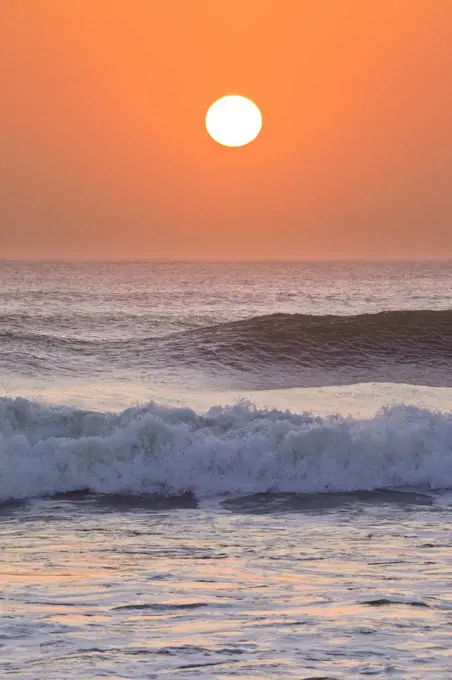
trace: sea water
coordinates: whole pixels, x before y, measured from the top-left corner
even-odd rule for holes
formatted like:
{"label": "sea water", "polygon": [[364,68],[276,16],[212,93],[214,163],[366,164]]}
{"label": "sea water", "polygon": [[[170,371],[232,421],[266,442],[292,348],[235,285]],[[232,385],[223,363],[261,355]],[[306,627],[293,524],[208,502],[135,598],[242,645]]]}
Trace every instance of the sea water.
{"label": "sea water", "polygon": [[9,263],[0,264],[0,586],[0,675],[37,680],[43,678],[351,678],[367,676],[438,680],[451,677],[452,589],[452,263]]}

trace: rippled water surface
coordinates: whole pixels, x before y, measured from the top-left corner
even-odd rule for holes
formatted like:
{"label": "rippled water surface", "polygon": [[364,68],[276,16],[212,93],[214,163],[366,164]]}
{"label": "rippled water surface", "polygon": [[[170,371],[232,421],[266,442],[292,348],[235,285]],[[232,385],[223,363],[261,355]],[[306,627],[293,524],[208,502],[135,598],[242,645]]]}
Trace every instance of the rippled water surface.
{"label": "rippled water surface", "polygon": [[335,497],[257,496],[198,504],[192,499],[126,501],[116,497],[45,500],[4,507],[1,517],[1,550],[9,558],[1,563],[0,576],[3,584],[0,622],[2,674],[6,673],[26,678],[157,678],[162,677],[205,678],[348,678],[366,676],[445,680],[451,676],[452,572],[451,509],[443,499],[413,494],[376,493]]}

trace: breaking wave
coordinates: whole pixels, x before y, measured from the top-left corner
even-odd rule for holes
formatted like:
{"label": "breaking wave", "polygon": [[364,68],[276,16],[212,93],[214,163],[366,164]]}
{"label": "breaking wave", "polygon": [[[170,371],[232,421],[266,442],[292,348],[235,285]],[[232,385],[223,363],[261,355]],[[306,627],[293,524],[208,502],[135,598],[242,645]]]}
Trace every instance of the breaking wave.
{"label": "breaking wave", "polygon": [[336,416],[325,417],[274,410],[260,410],[246,403],[214,408],[201,415],[189,409],[170,408],[152,404],[128,409],[118,414],[101,413],[47,405],[21,398],[1,398],[0,403],[0,500],[21,499],[80,490],[96,493],[130,495],[153,494],[164,496],[191,493],[198,497],[214,494],[277,492],[315,493],[320,492],[346,492],[410,487],[416,489],[452,489],[452,415],[403,405],[383,409],[370,420]]}

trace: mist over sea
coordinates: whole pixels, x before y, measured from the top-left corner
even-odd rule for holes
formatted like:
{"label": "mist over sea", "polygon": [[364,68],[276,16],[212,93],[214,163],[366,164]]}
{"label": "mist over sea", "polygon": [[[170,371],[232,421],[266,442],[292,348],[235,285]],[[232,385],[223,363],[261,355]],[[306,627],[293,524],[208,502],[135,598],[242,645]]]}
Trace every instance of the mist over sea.
{"label": "mist over sea", "polygon": [[450,679],[452,529],[452,262],[209,263],[205,262],[39,263],[0,261],[0,544],[4,558],[0,565],[0,674],[26,678],[296,678],[350,679],[361,676]]}

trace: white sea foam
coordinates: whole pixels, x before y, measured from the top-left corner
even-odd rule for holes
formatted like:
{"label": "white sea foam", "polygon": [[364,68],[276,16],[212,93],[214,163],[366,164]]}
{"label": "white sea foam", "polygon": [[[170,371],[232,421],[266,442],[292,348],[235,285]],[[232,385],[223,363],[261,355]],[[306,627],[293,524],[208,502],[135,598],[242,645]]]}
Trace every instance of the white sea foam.
{"label": "white sea foam", "polygon": [[219,493],[352,491],[405,486],[440,489],[452,488],[452,415],[403,405],[383,409],[370,419],[343,418],[339,416],[322,417],[275,410],[260,410],[245,402],[229,407],[216,407],[201,416],[189,409],[176,409],[151,404],[126,410],[118,414],[106,414],[46,405],[20,398],[12,399],[2,398],[0,402],[0,500],[17,499],[83,489],[101,493],[141,494],[145,493],[176,494],[191,492],[199,496]]}

